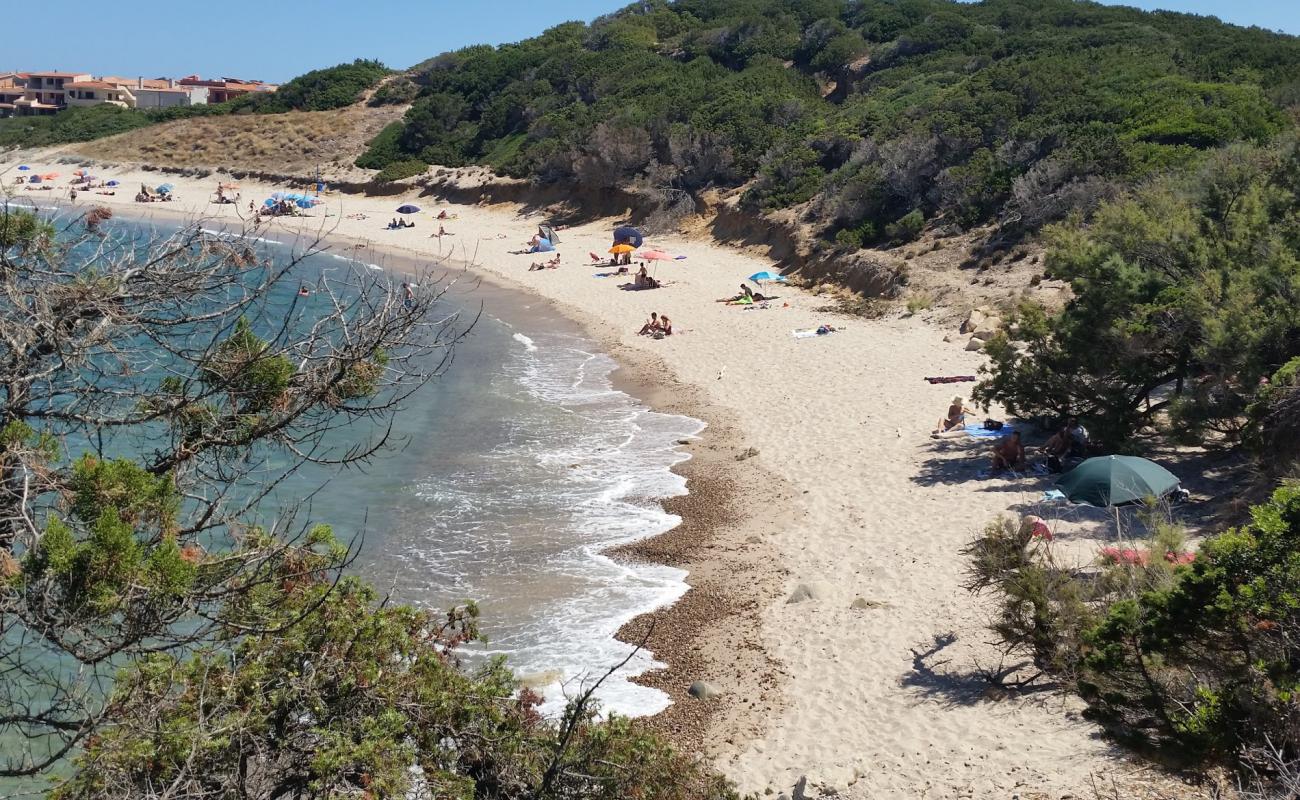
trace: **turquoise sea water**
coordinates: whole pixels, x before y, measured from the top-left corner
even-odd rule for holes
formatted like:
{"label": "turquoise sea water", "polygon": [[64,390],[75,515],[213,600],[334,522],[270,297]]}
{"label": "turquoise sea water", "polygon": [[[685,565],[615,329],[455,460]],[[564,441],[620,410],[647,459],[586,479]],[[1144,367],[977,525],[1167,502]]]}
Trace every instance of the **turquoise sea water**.
{"label": "turquoise sea water", "polygon": [[[393,426],[399,446],[356,468],[306,467],[281,485],[257,513],[262,521],[274,520],[283,508],[302,503],[297,519],[331,523],[340,537],[359,541],[359,555],[352,568],[398,600],[438,610],[471,598],[479,603],[485,641],[471,646],[471,659],[504,654],[515,671],[544,693],[548,712],[562,709],[564,698],[626,657],[633,648],[612,638],[625,621],[675,600],[686,590],[684,571],[663,566],[621,564],[601,554],[609,547],[660,533],[677,524],[659,503],[685,491],[685,481],[670,469],[686,457],[675,443],[699,433],[704,424],[691,418],[657,413],[611,385],[615,364],[575,325],[541,302],[458,275],[440,313],[461,312],[462,323],[478,317],[448,371],[406,401]],[[631,683],[630,678],[654,665],[653,654],[641,653],[602,687],[598,695],[606,709],[629,715],[653,714],[667,705],[666,694]],[[414,263],[368,264],[327,251],[303,259],[284,292],[359,268],[398,282]],[[253,243],[265,258],[288,259],[295,245],[263,241]],[[137,223],[115,220],[105,228],[111,236],[136,236],[148,229]],[[32,792],[38,783],[0,784],[0,797]],[[370,432],[357,426],[357,439]]]}
{"label": "turquoise sea water", "polygon": [[[571,322],[541,301],[478,282],[458,272],[441,314],[458,309],[464,322],[477,318],[448,371],[407,401],[393,428],[403,447],[345,472],[308,469],[287,481],[279,496],[295,500],[310,495],[310,518],[331,523],[340,535],[364,535],[355,569],[399,600],[439,609],[469,598],[479,602],[486,641],[472,648],[479,655],[505,655],[514,669],[542,687],[550,709],[562,706],[564,694],[623,659],[632,649],[612,636],[631,617],[674,601],[686,590],[683,571],[665,566],[620,564],[601,554],[609,547],[660,533],[678,523],[659,502],[685,492],[685,481],[670,469],[686,457],[676,444],[704,428],[699,420],[656,412],[611,385],[616,364]],[[654,714],[668,703],[664,694],[626,680],[653,665],[651,654],[640,654],[598,694],[606,708],[625,714]],[[385,268],[399,281],[419,264],[394,260],[377,266],[328,252],[308,257],[298,268],[307,284],[340,270]],[[272,258],[286,258],[293,245],[265,242],[260,245]]]}

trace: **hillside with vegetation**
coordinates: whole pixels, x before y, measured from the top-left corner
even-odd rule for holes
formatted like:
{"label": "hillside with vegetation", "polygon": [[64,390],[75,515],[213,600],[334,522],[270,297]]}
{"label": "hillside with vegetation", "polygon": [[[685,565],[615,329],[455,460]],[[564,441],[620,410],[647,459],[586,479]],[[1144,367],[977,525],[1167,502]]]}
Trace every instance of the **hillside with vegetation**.
{"label": "hillside with vegetation", "polygon": [[1300,40],[1184,14],[1150,13],[1065,0],[989,0],[975,5],[942,0],[682,0],[638,3],[592,23],[565,23],[515,45],[472,47],[433,58],[407,73],[419,91],[402,124],[386,130],[357,164],[375,169],[410,158],[439,165],[488,164],[500,172],[545,183],[568,182],[590,189],[619,188],[662,198],[697,196],[706,189],[744,187],[742,206],[756,214],[794,207],[826,246],[846,251],[909,242],[930,225],[955,230],[995,223],[1002,238],[1021,238],[1075,210],[1088,211],[1123,187],[1168,171],[1193,169],[1210,151],[1236,141],[1264,142],[1292,126],[1292,109],[1300,97]]}

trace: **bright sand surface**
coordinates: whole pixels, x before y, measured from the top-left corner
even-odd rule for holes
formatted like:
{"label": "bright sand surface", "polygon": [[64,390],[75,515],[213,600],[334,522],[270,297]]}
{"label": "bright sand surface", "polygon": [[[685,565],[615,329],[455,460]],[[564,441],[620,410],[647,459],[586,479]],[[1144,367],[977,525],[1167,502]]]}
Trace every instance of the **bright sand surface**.
{"label": "bright sand surface", "polygon": [[[719,462],[752,446],[755,461],[780,486],[741,486],[742,519],[722,531],[705,554],[724,561],[763,535],[773,581],[754,614],[762,650],[780,666],[776,701],[748,704],[744,677],[727,668],[725,651],[708,659],[708,674],[672,676],[683,685],[702,677],[722,689],[729,711],[715,716],[700,748],[745,790],[785,792],[806,775],[811,796],[834,789],[851,798],[1030,797],[1090,796],[1090,785],[1130,780],[1140,769],[1117,755],[1059,694],[998,698],[972,672],[999,664],[985,627],[992,606],[961,588],[966,566],[960,551],[989,520],[1042,494],[1044,480],[978,479],[987,444],[927,436],[955,394],[969,396],[970,384],[930,385],[925,376],[975,374],[985,357],[963,350],[964,337],[945,343],[946,330],[917,318],[862,319],[828,313],[826,299],[792,287],[775,287],[780,299],[764,310],[746,310],[713,302],[735,293],[744,277],[772,266],[761,255],[673,235],[652,237],[647,243],[686,260],[659,263],[654,273],[669,285],[654,291],[621,291],[622,277],[595,277],[587,255],[609,249],[611,219],[560,231],[561,268],[529,273],[528,264],[545,256],[511,255],[546,217],[505,206],[450,206],[412,193],[386,197],[333,195],[309,217],[275,220],[273,229],[329,234],[338,247],[358,241],[425,256],[452,251],[489,277],[547,299],[586,325],[621,363],[661,377],[674,403],[713,423],[700,444],[721,451]],[[101,204],[141,213],[230,220],[278,188],[243,182],[240,206],[208,204],[219,175],[200,180],[102,167],[97,174],[123,182],[114,198],[82,193],[76,205]],[[17,200],[66,200],[66,180],[74,167],[27,161],[35,172],[60,171],[57,192],[16,192]],[[140,184],[175,183],[177,202],[138,206],[131,199]],[[672,317],[676,335],[657,341],[635,333],[652,310]],[[422,205],[416,228],[389,232],[383,228],[403,201]],[[827,323],[844,329],[830,335],[796,339],[791,332]],[[441,223],[455,236],[429,238],[439,224],[430,214],[445,207],[458,218]],[[812,588],[814,600],[786,602],[800,583]],[[0,166],[6,188],[17,174],[11,163]]]}

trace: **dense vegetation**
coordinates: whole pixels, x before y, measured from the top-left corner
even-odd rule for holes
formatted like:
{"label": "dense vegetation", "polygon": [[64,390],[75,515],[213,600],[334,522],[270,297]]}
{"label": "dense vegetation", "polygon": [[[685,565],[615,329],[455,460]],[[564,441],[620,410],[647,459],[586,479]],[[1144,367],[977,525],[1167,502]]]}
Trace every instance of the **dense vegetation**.
{"label": "dense vegetation", "polygon": [[1289,125],[1284,110],[1300,95],[1300,40],[1187,15],[1143,12],[1064,0],[991,0],[974,5],[942,0],[648,0],[590,24],[565,23],[516,45],[472,47],[433,58],[410,73],[421,88],[395,144],[387,137],[359,163],[376,168],[411,156],[436,164],[486,163],[513,175],[603,187],[698,190],[751,182],[744,199],[756,211],[808,204],[807,215],[843,248],[905,240],[930,219],[962,227],[993,220],[1022,232],[1099,201],[1110,185],[1197,163],[1206,151],[1238,140],[1265,141]]}
{"label": "dense vegetation", "polygon": [[53,115],[0,119],[0,149],[11,147],[40,147],[93,140],[164,122],[193,117],[243,113],[271,114],[292,111],[315,111],[342,108],[358,102],[365,92],[389,75],[390,71],[379,61],[359,59],[353,62],[307,73],[284,84],[274,93],[249,94],[227,102],[160,109],[135,110],[109,105],[70,108]]}
{"label": "dense vegetation", "polygon": [[353,62],[308,72],[281,85],[276,92],[245,95],[232,103],[236,112],[247,109],[259,113],[282,113],[290,111],[320,111],[346,107],[359,101],[364,93],[390,74],[390,70],[378,60],[357,59]]}
{"label": "dense vegetation", "polygon": [[[442,290],[432,278],[403,296],[382,273],[331,270],[317,301],[301,298],[295,261],[275,261],[192,227],[162,241],[131,240],[63,224],[57,233],[30,212],[0,209],[0,357],[0,694],[0,781],[30,778],[59,798],[239,797],[243,798],[406,797],[607,800],[729,800],[736,795],[723,780],[625,719],[598,720],[588,693],[578,693],[560,720],[542,719],[536,701],[498,660],[472,670],[458,661],[457,648],[476,637],[476,609],[469,604],[438,615],[383,600],[361,581],[341,575],[353,555],[326,526],[292,521],[301,508],[261,505],[273,488],[305,464],[358,465],[382,449],[400,402],[446,368],[465,329],[439,307]],[[4,783],[3,792],[29,793],[34,784]]]}
{"label": "dense vegetation", "polygon": [[1159,523],[1146,547],[1104,552],[1100,571],[1067,566],[1052,557],[1050,543],[1034,536],[1031,525],[993,524],[968,552],[973,556],[971,589],[994,592],[1002,608],[993,628],[1014,654],[1027,656],[1037,668],[1074,688],[1089,705],[1085,713],[1118,739],[1185,763],[1205,760],[1248,762],[1278,747],[1283,759],[1296,759],[1300,732],[1300,654],[1297,650],[1300,617],[1300,486],[1278,488],[1270,500],[1253,509],[1250,523],[1211,538],[1193,555],[1184,551],[1178,529]]}
{"label": "dense vegetation", "polygon": [[[1262,461],[1272,469],[1287,468],[1298,455],[1294,433],[1288,445],[1277,437],[1289,422],[1284,414],[1266,413],[1294,372],[1273,376],[1300,351],[1300,144],[1292,139],[1267,147],[1236,145],[1210,154],[1198,169],[1156,180],[1099,209],[1088,222],[1078,220],[1048,229],[1047,275],[1069,281],[1074,295],[1062,312],[1053,314],[1029,303],[1019,308],[1014,335],[991,342],[992,371],[976,396],[1003,402],[1011,412],[1051,421],[1073,414],[1087,416],[1099,436],[1112,447],[1124,446],[1138,429],[1164,422],[1183,440],[1196,443],[1208,433],[1255,444]],[[1263,387],[1276,397],[1257,398]]]}

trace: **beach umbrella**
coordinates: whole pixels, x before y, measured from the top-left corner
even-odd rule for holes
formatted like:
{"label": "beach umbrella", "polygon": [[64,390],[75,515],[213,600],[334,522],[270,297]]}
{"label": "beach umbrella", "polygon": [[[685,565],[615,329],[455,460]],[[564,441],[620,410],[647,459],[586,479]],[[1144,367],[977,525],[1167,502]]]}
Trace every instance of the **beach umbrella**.
{"label": "beach umbrella", "polygon": [[638,253],[636,257],[643,260],[652,261],[669,261],[674,260],[674,256],[659,250],[649,250]]}
{"label": "beach umbrella", "polygon": [[161,194],[165,194],[170,193],[174,190],[174,185],[169,183],[165,183],[158,186],[155,191]]}
{"label": "beach umbrella", "polygon": [[275,198],[269,198],[263,202],[265,207],[271,207],[275,206],[278,202]]}
{"label": "beach umbrella", "polygon": [[762,271],[749,276],[748,280],[757,284],[763,281],[786,282],[786,277],[782,275],[773,273],[769,271]]}
{"label": "beach umbrella", "polygon": [[16,168],[20,171],[28,171],[31,169],[30,166],[26,165],[20,165]]}
{"label": "beach umbrella", "polygon": [[421,208],[413,204],[406,204],[399,206],[396,210],[398,214],[414,214],[420,212]]}
{"label": "beach umbrella", "polygon": [[639,230],[630,226],[620,226],[613,231],[614,244],[630,243],[633,249],[641,247],[643,243],[643,236]]}
{"label": "beach umbrella", "polygon": [[619,255],[627,253],[631,253],[636,248],[629,244],[617,244],[610,248],[608,252]]}
{"label": "beach umbrella", "polygon": [[1056,485],[1070,501],[1101,507],[1112,507],[1140,501],[1150,497],[1160,498],[1177,489],[1180,481],[1164,467],[1141,457],[1111,455],[1087,459],[1062,477]]}
{"label": "beach umbrella", "polygon": [[315,204],[310,198],[301,198],[296,201],[296,205],[301,208],[306,209],[312,208]]}
{"label": "beach umbrella", "polygon": [[59,173],[50,173],[39,176],[44,180],[48,181],[56,179],[59,177]]}
{"label": "beach umbrella", "polygon": [[548,240],[555,244],[559,244],[560,240],[553,227],[548,225],[540,225],[538,229],[539,236]]}
{"label": "beach umbrella", "polygon": [[119,185],[119,181],[114,179],[115,180],[110,180],[106,182],[106,186],[111,187],[115,187]]}
{"label": "beach umbrella", "polygon": [[42,182],[41,176],[37,175],[33,175],[29,180],[30,183],[37,183],[37,184]]}
{"label": "beach umbrella", "polygon": [[87,172],[83,169],[79,169],[72,173],[76,176],[84,176]]}

